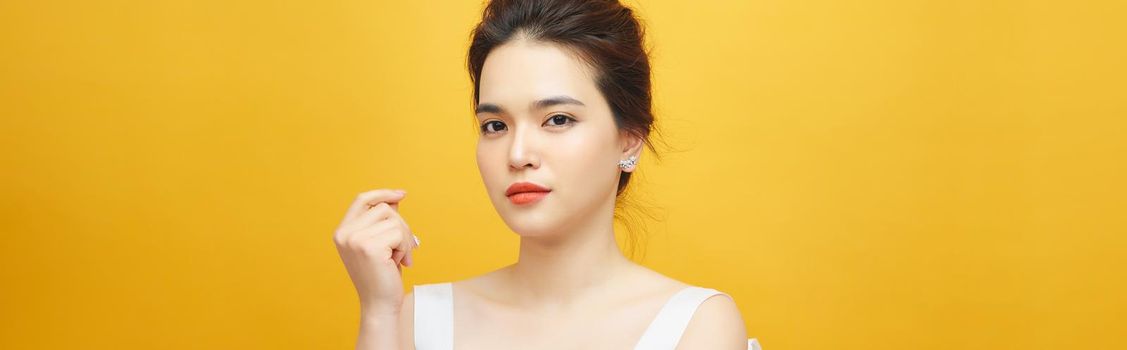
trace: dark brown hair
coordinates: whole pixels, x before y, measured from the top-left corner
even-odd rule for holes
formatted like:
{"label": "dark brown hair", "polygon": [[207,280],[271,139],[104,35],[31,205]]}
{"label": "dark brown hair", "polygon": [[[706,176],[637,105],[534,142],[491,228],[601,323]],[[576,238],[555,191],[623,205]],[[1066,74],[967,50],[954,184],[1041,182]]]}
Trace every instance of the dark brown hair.
{"label": "dark brown hair", "polygon": [[[609,104],[616,126],[643,140],[656,157],[657,153],[650,139],[651,132],[655,132],[651,101],[651,74],[648,54],[643,45],[644,30],[631,9],[614,0],[492,0],[484,10],[481,22],[473,29],[468,58],[468,67],[473,87],[474,108],[479,102],[480,77],[487,56],[495,47],[519,38],[557,44],[576,55],[595,71],[597,87]],[[622,172],[616,195],[623,195],[632,173]]]}

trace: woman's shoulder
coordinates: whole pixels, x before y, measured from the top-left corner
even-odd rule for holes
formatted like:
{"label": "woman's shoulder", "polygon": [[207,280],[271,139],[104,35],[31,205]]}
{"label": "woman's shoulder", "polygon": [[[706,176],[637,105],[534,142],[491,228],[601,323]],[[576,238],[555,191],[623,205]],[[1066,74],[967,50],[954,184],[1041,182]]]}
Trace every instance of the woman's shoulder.
{"label": "woman's shoulder", "polygon": [[726,294],[720,294],[712,295],[699,304],[684,332],[681,340],[682,344],[691,344],[690,348],[736,348],[736,344],[747,345],[750,349],[753,344],[747,339],[746,325],[734,300]]}
{"label": "woman's shoulder", "polygon": [[734,299],[722,290],[706,285],[698,285],[682,281],[640,265],[637,273],[641,276],[641,283],[652,285],[651,289],[657,291],[667,303],[691,303],[696,306],[681,340],[682,343],[698,345],[689,348],[732,348],[734,340],[746,339],[745,325]]}
{"label": "woman's shoulder", "polygon": [[629,273],[623,280],[622,284],[630,287],[630,289],[641,292],[647,292],[652,295],[661,296],[671,296],[687,288],[696,286],[692,284],[667,275],[640,264],[632,264],[629,269]]}
{"label": "woman's shoulder", "polygon": [[[728,300],[732,298],[722,288],[706,285],[700,285],[686,282],[666,275],[654,270],[644,267],[640,267],[643,269],[640,273],[645,276],[641,280],[646,282],[639,282],[640,284],[653,286],[651,289],[674,293],[686,292],[690,289],[696,290],[695,292],[713,296],[720,295],[726,296]],[[709,297],[706,302],[718,304],[726,303],[722,301],[712,301],[719,298]]]}
{"label": "woman's shoulder", "polygon": [[403,307],[405,309],[412,307],[415,302],[416,294],[425,293],[432,298],[436,295],[448,295],[452,297],[455,293],[462,296],[470,296],[465,293],[471,293],[474,295],[485,295],[480,292],[497,288],[497,276],[506,268],[500,268],[495,270],[487,272],[474,276],[458,279],[420,283],[413,284],[411,290],[404,296]]}

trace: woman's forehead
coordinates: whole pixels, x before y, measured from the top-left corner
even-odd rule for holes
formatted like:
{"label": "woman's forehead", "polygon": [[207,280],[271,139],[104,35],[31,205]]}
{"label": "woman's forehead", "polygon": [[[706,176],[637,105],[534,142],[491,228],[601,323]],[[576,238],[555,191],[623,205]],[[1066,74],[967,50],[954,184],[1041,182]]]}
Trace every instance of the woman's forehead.
{"label": "woman's forehead", "polygon": [[498,46],[488,55],[483,66],[479,89],[479,103],[506,104],[525,103],[553,96],[571,96],[583,101],[597,97],[599,93],[590,68],[569,51],[555,44],[520,39]]}

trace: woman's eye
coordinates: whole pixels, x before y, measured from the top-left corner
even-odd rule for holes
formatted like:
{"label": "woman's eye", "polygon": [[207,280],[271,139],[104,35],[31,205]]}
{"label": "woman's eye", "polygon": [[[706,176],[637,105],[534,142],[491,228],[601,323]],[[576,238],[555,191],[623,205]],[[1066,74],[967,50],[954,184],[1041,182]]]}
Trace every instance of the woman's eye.
{"label": "woman's eye", "polygon": [[552,126],[560,126],[564,125],[570,121],[574,121],[574,119],[570,117],[560,114],[551,117],[546,123]]}
{"label": "woman's eye", "polygon": [[482,133],[487,134],[497,133],[506,129],[506,125],[499,121],[494,120],[487,122],[481,126]]}

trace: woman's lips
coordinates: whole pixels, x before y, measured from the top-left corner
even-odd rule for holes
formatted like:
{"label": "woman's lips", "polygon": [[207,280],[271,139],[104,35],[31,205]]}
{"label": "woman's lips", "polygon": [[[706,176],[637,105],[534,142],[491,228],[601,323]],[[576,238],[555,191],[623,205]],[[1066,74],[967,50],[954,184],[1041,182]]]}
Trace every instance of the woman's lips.
{"label": "woman's lips", "polygon": [[543,192],[522,192],[513,194],[508,196],[509,200],[514,204],[521,205],[533,203],[539,201],[550,193],[550,191],[545,191]]}
{"label": "woman's lips", "polygon": [[505,194],[507,196],[522,192],[547,192],[551,190],[545,186],[540,185],[535,183],[525,181],[523,182],[517,182],[510,185],[506,190]]}
{"label": "woman's lips", "polygon": [[512,203],[519,205],[528,204],[536,202],[543,198],[551,192],[551,189],[535,183],[525,181],[514,183],[507,188],[505,194]]}

